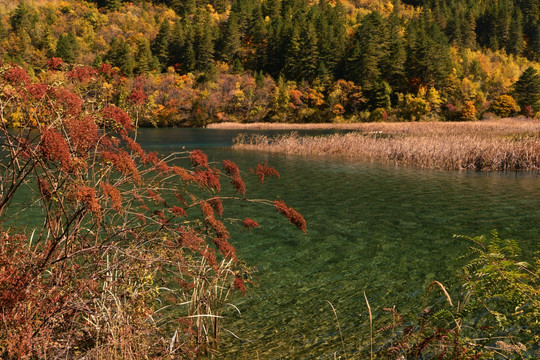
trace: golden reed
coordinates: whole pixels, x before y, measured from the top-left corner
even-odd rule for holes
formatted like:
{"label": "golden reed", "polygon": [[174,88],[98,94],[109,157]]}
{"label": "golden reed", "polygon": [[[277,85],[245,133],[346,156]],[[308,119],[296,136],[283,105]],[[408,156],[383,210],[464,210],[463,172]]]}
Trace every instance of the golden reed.
{"label": "golden reed", "polygon": [[260,135],[238,137],[234,147],[240,149],[254,150],[302,155],[331,156],[354,158],[371,161],[382,161],[424,168],[452,170],[466,169],[487,171],[532,170],[540,170],[540,122],[536,120],[522,119],[503,119],[497,120],[470,122],[376,123],[353,124],[355,132],[321,136],[300,136],[295,133],[271,137]]}

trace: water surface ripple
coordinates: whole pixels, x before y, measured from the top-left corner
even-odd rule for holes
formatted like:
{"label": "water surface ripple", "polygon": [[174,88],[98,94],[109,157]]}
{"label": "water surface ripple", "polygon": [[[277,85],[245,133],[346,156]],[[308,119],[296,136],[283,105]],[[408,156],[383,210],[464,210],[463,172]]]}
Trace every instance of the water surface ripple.
{"label": "water surface ripple", "polygon": [[[229,147],[236,132],[217,130],[162,129],[143,131],[140,139],[146,148],[165,152],[196,147],[204,149],[213,160],[232,159],[248,173],[248,197],[275,199],[277,195],[304,215],[308,223],[308,231],[305,235],[291,225],[271,207],[254,207],[241,203],[227,204],[224,216],[240,218],[248,216],[258,221],[262,227],[249,233],[233,229],[232,234],[240,257],[257,270],[255,280],[258,286],[250,288],[248,296],[235,298],[234,302],[242,312],[227,311],[226,327],[241,339],[224,332],[223,358],[298,359],[330,359],[342,348],[336,321],[327,300],[336,308],[348,351],[364,347],[368,338],[369,325],[363,292],[367,295],[375,314],[375,322],[380,318],[382,308],[395,306],[402,311],[418,311],[421,303],[419,299],[431,281],[436,280],[451,285],[456,270],[463,263],[458,258],[469,246],[465,241],[453,238],[453,234],[480,235],[496,228],[503,237],[512,237],[518,240],[527,256],[538,250],[540,234],[540,179],[534,174],[431,171],[324,158],[310,158],[234,150]],[[265,160],[281,172],[281,180],[269,179],[262,188],[246,170]]]}

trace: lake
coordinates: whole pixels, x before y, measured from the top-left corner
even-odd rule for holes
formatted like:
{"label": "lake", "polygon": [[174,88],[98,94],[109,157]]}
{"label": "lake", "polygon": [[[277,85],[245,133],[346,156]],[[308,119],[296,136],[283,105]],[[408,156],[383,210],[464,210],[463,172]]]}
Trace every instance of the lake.
{"label": "lake", "polygon": [[[303,234],[269,206],[249,206],[245,203],[225,203],[225,217],[243,218],[247,216],[259,222],[262,228],[249,232],[232,229],[232,242],[237,248],[239,257],[256,269],[255,278],[257,286],[248,288],[248,295],[235,297],[232,302],[243,312],[239,316],[234,310],[226,311],[225,327],[240,339],[224,331],[220,358],[301,359],[334,359],[334,353],[342,348],[337,323],[328,301],[336,308],[348,352],[353,352],[369,343],[369,321],[363,293],[369,298],[376,322],[384,315],[381,308],[394,306],[404,312],[419,312],[427,285],[435,279],[451,287],[456,271],[465,261],[458,258],[465,253],[470,243],[452,237],[453,233],[475,236],[497,229],[502,237],[511,237],[518,240],[527,257],[539,249],[540,229],[540,180],[537,175],[528,173],[496,173],[431,171],[328,158],[311,158],[235,150],[231,148],[232,140],[241,131],[205,129],[142,129],[139,139],[145,149],[168,153],[185,149],[201,148],[215,161],[233,159],[245,173],[248,197],[275,200],[278,196],[305,216],[308,224],[307,234]],[[281,179],[268,179],[262,187],[248,170],[265,161],[280,171]],[[263,131],[267,135],[279,132]]]}

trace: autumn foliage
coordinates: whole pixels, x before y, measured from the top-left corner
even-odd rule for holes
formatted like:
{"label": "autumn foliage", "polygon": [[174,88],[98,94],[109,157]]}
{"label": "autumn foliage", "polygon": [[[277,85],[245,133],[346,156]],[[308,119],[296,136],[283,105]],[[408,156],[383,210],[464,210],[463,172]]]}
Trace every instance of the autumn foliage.
{"label": "autumn foliage", "polygon": [[[107,359],[190,358],[217,348],[221,317],[227,299],[232,291],[245,294],[249,270],[238,259],[227,224],[236,222],[252,230],[260,226],[255,220],[223,218],[226,201],[245,201],[246,188],[241,171],[233,161],[225,160],[221,169],[200,150],[162,156],[147,152],[134,140],[137,128],[126,110],[109,102],[110,97],[98,91],[114,74],[100,69],[64,65],[57,59],[50,59],[48,72],[35,79],[19,66],[0,66],[0,134],[4,159],[1,164],[0,211],[0,357],[7,359],[68,358]],[[287,207],[283,215],[305,232],[305,222],[295,210]],[[278,171],[265,165],[257,175],[276,175]],[[235,195],[221,196],[221,190],[229,182]],[[133,94],[132,102],[139,107],[146,98],[140,94]],[[254,201],[262,204],[272,206],[271,201]],[[57,78],[70,80],[58,83]]]}
{"label": "autumn foliage", "polygon": [[[539,8],[534,0],[491,2],[469,2],[447,0],[443,11],[437,1],[309,1],[287,0],[264,2],[259,0],[137,1],[106,0],[80,1],[5,1],[0,4],[0,62],[21,64],[2,74],[9,83],[29,83],[33,76],[49,72],[58,82],[83,87],[87,96],[124,109],[139,126],[202,126],[216,122],[344,122],[481,119],[493,101],[502,95],[512,95],[526,117],[538,111],[538,82],[532,73],[539,70],[538,27]],[[43,94],[39,86],[29,92]]]}

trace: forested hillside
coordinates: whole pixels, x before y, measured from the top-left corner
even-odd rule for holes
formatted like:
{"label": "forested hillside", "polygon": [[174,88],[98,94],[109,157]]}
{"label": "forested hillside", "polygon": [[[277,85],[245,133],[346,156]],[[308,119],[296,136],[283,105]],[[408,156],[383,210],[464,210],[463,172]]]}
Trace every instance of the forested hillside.
{"label": "forested hillside", "polygon": [[[120,0],[75,1],[27,0],[19,3],[0,1],[0,58],[5,64],[18,63],[37,79],[45,83],[54,82],[76,64],[96,69],[107,63],[117,69],[107,85],[111,102],[123,107],[135,89],[142,98],[137,115],[142,125],[169,126],[199,126],[212,122],[228,120],[246,122],[264,121],[323,122],[402,120],[474,120],[492,114],[502,116],[524,115],[531,117],[540,112],[540,5],[537,0],[409,0],[405,1],[331,0],[166,0],[124,2]],[[62,64],[51,68],[51,59],[62,59]]]}

